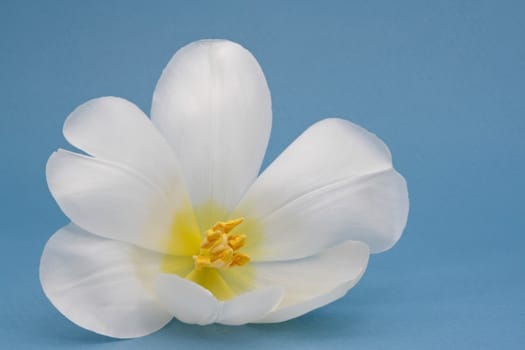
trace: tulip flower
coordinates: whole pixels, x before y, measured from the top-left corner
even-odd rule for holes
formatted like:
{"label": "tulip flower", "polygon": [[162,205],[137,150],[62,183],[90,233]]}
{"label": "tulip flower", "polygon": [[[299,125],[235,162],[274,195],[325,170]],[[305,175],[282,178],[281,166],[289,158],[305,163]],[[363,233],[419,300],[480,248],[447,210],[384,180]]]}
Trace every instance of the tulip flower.
{"label": "tulip flower", "polygon": [[174,318],[186,323],[239,325],[249,323],[282,322],[302,315],[344,296],[358,281],[366,269],[369,254],[387,250],[397,242],[405,228],[408,212],[408,195],[405,179],[393,168],[390,150],[377,136],[346,120],[334,118],[322,120],[311,126],[259,175],[272,124],[271,97],[263,72],[253,55],[238,44],[223,40],[205,40],[192,43],[177,52],[164,70],[154,92],[150,118],[131,102],[115,97],[103,97],[86,102],[73,111],[65,121],[64,136],[82,154],[59,149],[52,154],[47,164],[46,175],[50,192],[71,222],[53,235],[45,246],[40,265],[40,279],[44,292],[54,306],[71,321],[93,332],[117,338],[129,338],[147,335],[161,328]]}

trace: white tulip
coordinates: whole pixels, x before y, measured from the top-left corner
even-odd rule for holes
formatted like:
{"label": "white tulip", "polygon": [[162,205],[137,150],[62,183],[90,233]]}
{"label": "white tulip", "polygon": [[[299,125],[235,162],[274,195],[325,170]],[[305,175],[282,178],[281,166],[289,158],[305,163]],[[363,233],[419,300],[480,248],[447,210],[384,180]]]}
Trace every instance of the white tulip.
{"label": "white tulip", "polygon": [[44,292],[58,310],[76,324],[97,333],[119,338],[139,337],[160,329],[174,317],[184,322],[204,325],[216,322],[231,325],[259,322],[280,322],[297,317],[342,297],[364,274],[369,254],[389,249],[401,236],[408,216],[408,194],[404,178],[393,169],[390,152],[384,142],[362,128],[343,119],[327,119],[314,124],[300,136],[257,178],[271,130],[271,98],[264,75],[255,58],[239,44],[221,40],[206,40],[192,43],[177,52],[164,70],[155,90],[150,119],[132,103],[120,98],[104,97],[88,101],[71,113],[64,124],[64,135],[69,142],[88,155],[59,150],[51,155],[46,171],[49,188],[60,207],[72,222],[55,233],[47,243],[41,259],[40,278]]}

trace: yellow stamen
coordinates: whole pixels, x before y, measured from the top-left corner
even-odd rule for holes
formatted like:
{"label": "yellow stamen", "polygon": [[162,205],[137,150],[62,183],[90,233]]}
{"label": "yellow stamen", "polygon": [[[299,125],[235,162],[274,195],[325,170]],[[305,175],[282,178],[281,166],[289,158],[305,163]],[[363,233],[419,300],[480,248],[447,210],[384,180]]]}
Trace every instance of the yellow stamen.
{"label": "yellow stamen", "polygon": [[228,243],[234,250],[238,250],[244,246],[246,237],[245,235],[230,235],[228,238]]}
{"label": "yellow stamen", "polygon": [[215,224],[212,228],[211,230],[214,231],[221,231],[224,233],[228,233],[244,221],[244,218],[239,218],[237,219],[236,219],[224,222],[220,221]]}
{"label": "yellow stamen", "polygon": [[246,264],[250,261],[250,257],[248,255],[241,253],[234,253],[233,259],[231,265],[232,266],[242,266]]}
{"label": "yellow stamen", "polygon": [[199,269],[207,267],[219,269],[226,269],[235,266],[242,266],[247,264],[250,260],[249,256],[237,251],[245,245],[246,236],[242,234],[235,235],[229,234],[232,230],[243,222],[244,218],[236,219],[224,222],[220,221],[214,224],[211,228],[206,231],[206,236],[200,246],[199,255],[194,255],[193,257],[196,269]]}

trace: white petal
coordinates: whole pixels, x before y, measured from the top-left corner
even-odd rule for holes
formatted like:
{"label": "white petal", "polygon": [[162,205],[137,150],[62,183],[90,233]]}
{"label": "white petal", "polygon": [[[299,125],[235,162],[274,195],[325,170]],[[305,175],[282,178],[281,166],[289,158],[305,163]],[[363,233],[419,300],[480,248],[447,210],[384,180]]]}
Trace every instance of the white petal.
{"label": "white petal", "polygon": [[[46,173],[49,188],[64,213],[77,225],[90,232],[104,237],[132,243],[143,247],[161,252],[167,252],[177,255],[182,255],[198,249],[198,238],[193,240],[188,237],[188,241],[194,242],[196,247],[173,244],[172,230],[176,213],[184,210],[184,204],[171,201],[169,197],[154,184],[140,174],[131,169],[118,164],[65,151],[60,150],[52,154],[47,164]],[[186,231],[189,236],[192,232],[198,236],[198,229]],[[191,211],[183,219],[191,218]]]}
{"label": "white petal", "polygon": [[57,309],[70,320],[82,327],[97,333],[118,338],[131,338],[147,335],[161,328],[173,317],[158,304],[150,287],[159,265],[159,255],[123,243],[94,236],[71,224],[60,230],[51,237],[44,250],[40,265],[40,279],[45,294]]}
{"label": "white petal", "polygon": [[283,293],[282,288],[278,286],[266,287],[242,294],[228,301],[219,301],[206,289],[195,283],[173,274],[160,274],[157,283],[157,292],[158,298],[173,315],[182,322],[193,324],[206,325],[216,322],[229,325],[239,325],[255,321],[265,316],[279,304],[282,299]]}
{"label": "white petal", "polygon": [[277,262],[262,262],[253,264],[256,274],[255,286],[267,286],[278,285],[285,288],[285,297],[276,309],[266,316],[258,321],[259,323],[272,322],[280,322],[300,316],[312,310],[325,305],[345,295],[347,291],[357,283],[365,271],[368,262],[369,250],[365,244],[357,241],[347,241],[335,247],[328,249],[317,255],[303,259]]}
{"label": "white petal", "polygon": [[245,250],[255,260],[280,260],[307,256],[346,240],[359,240],[367,243],[373,253],[388,249],[398,240],[405,226],[408,213],[408,195],[405,179],[393,169],[388,148],[374,135],[356,125],[342,119],[328,119],[311,126],[269,166],[249,190],[231,217],[244,216],[255,220],[260,228],[260,243],[257,248],[247,246]]}
{"label": "white petal", "polygon": [[195,206],[208,205],[212,202],[224,211],[232,210],[246,189],[257,176],[267,144],[271,127],[271,97],[262,71],[252,54],[236,43],[223,40],[203,40],[188,45],[177,52],[164,70],[155,90],[152,105],[151,119],[172,145],[182,166],[187,181],[192,202]]}
{"label": "white petal", "polygon": [[254,322],[255,323],[277,323],[282,322],[299,317],[311,311],[331,303],[343,297],[357,282],[357,280],[343,283],[327,292],[316,296],[303,302],[298,303],[277,309],[266,316]]}
{"label": "white petal", "polygon": [[240,325],[252,322],[255,322],[265,316],[270,312],[282,301],[284,294],[283,288],[279,286],[272,287],[262,287],[253,291],[245,293],[229,301],[223,303],[222,310],[217,322],[228,325]]}
{"label": "white petal", "polygon": [[174,317],[183,322],[191,324],[207,325],[215,322],[220,311],[220,304],[210,292],[197,284],[173,274],[160,274],[156,283],[156,288],[158,300],[171,312]]}
{"label": "white petal", "polygon": [[113,97],[103,97],[88,101],[77,108],[70,114],[64,125],[64,135],[71,144],[97,158],[112,161],[129,167],[141,174],[157,185],[175,201],[179,201],[182,195],[186,194],[186,190],[182,184],[182,173],[179,167],[174,153],[171,147],[151,122],[149,118],[136,106],[125,99]]}

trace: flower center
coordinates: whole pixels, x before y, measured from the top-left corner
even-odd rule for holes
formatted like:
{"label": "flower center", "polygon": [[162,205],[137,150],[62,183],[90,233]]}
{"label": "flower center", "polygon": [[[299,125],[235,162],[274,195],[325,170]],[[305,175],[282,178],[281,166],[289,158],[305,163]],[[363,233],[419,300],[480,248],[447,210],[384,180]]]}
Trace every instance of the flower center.
{"label": "flower center", "polygon": [[211,228],[206,231],[206,236],[200,246],[199,254],[193,256],[195,267],[197,269],[207,268],[226,269],[236,266],[242,266],[247,264],[250,260],[249,256],[238,251],[245,245],[246,236],[243,234],[231,234],[230,232],[244,221],[244,217],[227,221],[220,221],[214,224]]}

